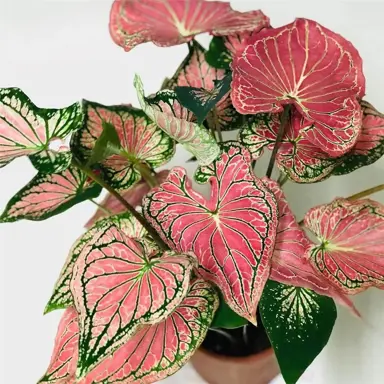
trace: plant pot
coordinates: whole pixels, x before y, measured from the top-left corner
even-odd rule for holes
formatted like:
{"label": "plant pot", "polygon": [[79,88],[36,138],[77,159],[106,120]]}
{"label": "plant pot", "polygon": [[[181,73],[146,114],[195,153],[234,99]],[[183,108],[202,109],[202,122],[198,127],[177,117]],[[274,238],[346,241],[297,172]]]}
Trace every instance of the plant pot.
{"label": "plant pot", "polygon": [[269,384],[280,372],[276,358],[272,348],[266,350],[262,352],[246,357],[230,357],[217,355],[200,348],[194,355],[191,362],[198,374],[209,384]]}

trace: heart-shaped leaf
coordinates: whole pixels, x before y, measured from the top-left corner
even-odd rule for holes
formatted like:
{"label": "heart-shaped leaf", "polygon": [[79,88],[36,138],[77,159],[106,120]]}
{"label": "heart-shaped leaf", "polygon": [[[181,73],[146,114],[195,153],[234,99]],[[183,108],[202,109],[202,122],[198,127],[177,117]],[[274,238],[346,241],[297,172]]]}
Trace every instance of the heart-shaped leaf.
{"label": "heart-shaped leaf", "polygon": [[[205,128],[195,123],[188,119],[191,115],[188,110],[182,107],[178,101],[175,93],[167,91],[162,91],[152,99],[145,99],[143,85],[141,79],[136,74],[134,83],[138,96],[139,101],[142,108],[149,118],[157,124],[165,133],[184,146],[186,150],[196,156],[200,164],[210,164],[220,153],[220,149],[215,140]],[[173,107],[176,101],[176,105],[173,109]]]}
{"label": "heart-shaped leaf", "polygon": [[[331,158],[328,154],[315,146],[308,140],[303,135],[302,131],[304,119],[298,111],[294,111],[287,126],[285,134],[279,147],[276,159],[276,163],[280,170],[286,174],[293,181],[299,183],[311,183],[323,180],[331,175],[338,163],[338,159]],[[244,126],[239,135],[239,141],[249,149],[252,154],[253,159],[258,159],[263,153],[265,147],[272,150],[275,145],[280,125],[280,114],[257,114]]]}
{"label": "heart-shaped leaf", "polygon": [[[205,56],[205,49],[195,41],[190,47],[190,51],[182,64],[167,85],[168,88],[173,89],[177,87],[190,87],[200,89],[200,97],[203,101],[209,96],[217,96],[216,85],[218,81],[222,81],[228,76],[225,70],[221,70],[210,66],[206,61]],[[219,100],[215,100],[215,108],[210,111],[206,119],[208,127],[213,131],[226,130],[233,130],[239,128],[243,123],[243,116],[237,113],[232,104],[229,89]]]}
{"label": "heart-shaped leaf", "polygon": [[[86,224],[84,228],[89,228],[95,224],[99,220],[109,216],[114,215],[121,213],[126,212],[126,207],[114,196],[109,193],[99,205],[103,208],[98,208],[96,212]],[[146,181],[142,181],[137,184],[128,190],[122,193],[123,198],[132,206],[135,208],[141,206],[143,197],[150,191],[150,187]],[[163,170],[156,174],[155,178],[156,178],[158,185],[165,181],[169,173],[169,170]]]}
{"label": "heart-shaped leaf", "polygon": [[287,103],[293,103],[300,112],[308,121],[305,136],[310,142],[333,157],[341,156],[353,147],[359,136],[361,124],[361,110],[356,98],[361,98],[365,92],[365,80],[362,70],[362,61],[356,49],[345,39],[311,20],[297,18],[294,23],[276,29],[265,29],[248,40],[246,49],[235,57],[233,63],[232,101],[238,112],[245,114],[255,114],[263,112],[279,113]]}
{"label": "heart-shaped leaf", "polygon": [[332,299],[318,294],[310,290],[277,283],[269,280],[265,287],[260,303],[260,310],[262,321],[275,352],[284,379],[287,384],[295,384],[300,377],[328,342],[337,316],[336,307]]}
{"label": "heart-shaped leaf", "polygon": [[86,247],[92,247],[95,243],[99,246],[110,243],[110,238],[104,234],[110,229],[117,227],[129,237],[138,239],[144,236],[146,232],[139,222],[129,213],[124,213],[104,218],[98,221],[85,233],[75,242],[70,251],[54,288],[53,293],[45,309],[45,314],[54,310],[67,308],[74,305],[72,294],[70,290],[70,284],[73,274],[73,268],[80,255]]}
{"label": "heart-shaped leaf", "polygon": [[362,130],[357,142],[351,152],[347,153],[340,161],[339,165],[334,169],[333,174],[336,175],[342,175],[350,173],[357,169],[374,163],[384,155],[384,115],[377,111],[372,105],[365,101],[361,101],[361,105],[363,112]]}
{"label": "heart-shaped leaf", "polygon": [[[118,152],[117,138],[111,138],[111,131],[108,135],[109,139],[104,136],[110,144],[112,139],[114,151],[109,152],[110,156],[101,163],[105,180],[114,188],[118,190],[125,190],[141,180],[141,175],[139,169],[143,164],[155,168],[167,163],[174,156],[175,146],[174,141],[147,118],[143,112],[130,106],[104,106],[95,102],[83,101],[83,107],[86,114],[83,128],[74,135],[71,143],[72,151],[80,161],[86,163],[100,158],[100,154],[92,160],[96,146],[103,137],[104,128],[113,126],[120,140],[121,150],[120,154],[112,154]],[[102,157],[109,154],[103,152]]]}
{"label": "heart-shaped leaf", "polygon": [[158,46],[171,46],[181,44],[192,40],[195,35],[208,32],[219,35],[225,35],[245,30],[259,30],[269,24],[269,20],[261,11],[239,12],[232,9],[229,3],[215,1],[195,0],[115,0],[110,14],[110,32],[114,42],[128,51],[139,44],[151,41]]}
{"label": "heart-shaped leaf", "polygon": [[80,128],[82,123],[83,117],[80,104],[76,103],[66,108],[60,109],[41,109],[34,105],[27,95],[18,88],[5,88],[0,90],[0,167],[4,166],[14,159],[21,156],[33,156],[32,161],[33,165],[40,171],[46,173],[60,172],[68,166],[70,161],[70,155],[67,148],[66,154],[50,149],[51,142],[64,139],[72,132]]}
{"label": "heart-shaped leaf", "polygon": [[[51,367],[62,365],[68,371],[67,381],[53,383],[58,384],[114,384],[120,381],[125,383],[138,382],[145,384],[150,384],[163,379],[177,372],[191,357],[198,348],[204,339],[218,306],[218,298],[214,289],[206,282],[200,279],[195,279],[191,284],[190,290],[181,303],[167,319],[155,325],[144,326],[130,339],[80,381],[75,381],[75,375],[78,351],[74,349],[64,357],[59,353],[60,347],[57,342],[52,359],[52,363],[45,377],[49,377]],[[74,334],[73,342],[78,346],[79,330],[75,323],[72,330]],[[60,326],[58,334],[57,341],[66,337],[63,333],[64,328]],[[42,381],[41,383],[51,384],[53,381]],[[75,316],[76,312],[72,310],[71,314]]]}
{"label": "heart-shaped leaf", "polygon": [[[71,290],[79,316],[80,331],[79,374],[82,377],[136,333],[143,324],[155,324],[166,318],[180,303],[185,296],[188,290],[192,269],[195,265],[194,258],[184,255],[175,255],[166,253],[160,257],[160,251],[154,248],[152,243],[145,239],[134,239],[129,237],[116,226],[108,226],[93,240],[89,241],[74,265],[71,283]],[[100,244],[99,236],[105,237],[106,241]]]}
{"label": "heart-shaped leaf", "polygon": [[78,317],[76,310],[72,307],[66,310],[59,324],[51,360],[50,364],[45,374],[37,384],[75,384],[75,375],[77,363],[79,334]]}
{"label": "heart-shaped leaf", "polygon": [[70,167],[61,173],[51,174],[39,173],[9,201],[3,213],[0,218],[0,222],[11,222],[23,219],[38,221],[47,219],[53,216],[63,212],[75,205],[89,199],[97,197],[100,193],[102,188],[91,180],[81,171],[74,167]]}
{"label": "heart-shaped leaf", "polygon": [[193,190],[185,170],[181,168],[175,168],[170,172],[167,181],[147,195],[143,202],[143,211],[146,218],[171,247],[179,252],[193,252],[199,261],[201,275],[218,286],[222,292],[227,303],[236,313],[254,323],[256,322],[256,309],[264,285],[268,277],[277,227],[277,208],[274,196],[253,173],[250,164],[251,160],[249,152],[235,143],[224,146],[224,153],[208,167],[201,167],[194,177],[201,182],[211,181],[211,196],[209,201]]}
{"label": "heart-shaped leaf", "polygon": [[307,255],[314,269],[323,277],[347,294],[356,294],[372,286],[384,289],[384,206],[372,200],[360,200],[352,202],[345,199],[335,199],[332,203],[316,207],[309,210],[305,217],[305,226],[318,237],[320,244],[311,244],[307,250]]}

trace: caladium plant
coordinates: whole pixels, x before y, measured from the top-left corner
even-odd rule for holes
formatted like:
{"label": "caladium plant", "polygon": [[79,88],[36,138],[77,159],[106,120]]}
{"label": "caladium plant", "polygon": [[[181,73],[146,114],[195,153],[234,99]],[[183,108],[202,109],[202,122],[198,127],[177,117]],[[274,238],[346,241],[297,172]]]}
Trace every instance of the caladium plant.
{"label": "caladium plant", "polygon": [[[36,176],[9,200],[0,218],[0,222],[47,219],[88,200],[99,207],[70,251],[44,312],[64,309],[50,363],[39,383],[61,384],[154,383],[180,370],[200,346],[210,328],[221,331],[238,327],[257,327],[260,317],[278,360],[285,382],[294,384],[328,342],[337,316],[336,301],[362,317],[350,297],[371,287],[384,288],[384,205],[367,197],[384,189],[384,183],[352,196],[336,196],[333,201],[310,209],[302,221],[297,220],[283,191],[285,183],[315,183],[371,165],[384,155],[384,116],[364,99],[365,85],[361,56],[351,42],[314,21],[302,18],[282,27],[272,28],[268,17],[258,10],[243,13],[233,10],[227,2],[196,0],[114,0],[110,16],[110,31],[113,41],[127,51],[146,41],[165,47],[185,43],[187,55],[176,71],[170,68],[159,92],[146,96],[141,78],[136,74],[134,83],[140,109],[128,104],[109,106],[84,100],[60,109],[39,109],[19,88],[0,88],[0,168],[25,155],[37,170]],[[190,175],[181,164],[161,170],[174,156],[179,143],[196,162],[197,171]],[[272,150],[266,174],[255,174],[254,162]],[[213,35],[208,51],[195,40],[195,36],[206,31]],[[197,192],[192,179],[211,190],[207,195]],[[95,201],[103,189],[109,192],[104,199]],[[274,165],[280,170],[277,181],[273,175]]]}

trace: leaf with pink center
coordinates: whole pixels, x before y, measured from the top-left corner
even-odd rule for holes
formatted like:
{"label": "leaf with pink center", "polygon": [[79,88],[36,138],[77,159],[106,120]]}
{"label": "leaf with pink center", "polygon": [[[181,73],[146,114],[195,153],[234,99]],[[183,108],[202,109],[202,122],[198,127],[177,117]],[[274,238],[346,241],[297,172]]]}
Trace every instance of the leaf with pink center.
{"label": "leaf with pink center", "polygon": [[67,308],[74,305],[72,294],[70,290],[70,282],[72,278],[74,265],[85,248],[93,247],[95,243],[98,246],[109,243],[111,238],[104,234],[111,228],[117,228],[131,238],[135,238],[139,239],[145,236],[146,232],[142,226],[130,213],[125,212],[118,215],[111,216],[98,220],[87,232],[80,236],[71,249],[54,288],[53,293],[45,309],[44,313],[48,313],[54,310],[59,309]]}
{"label": "leaf with pink center", "polygon": [[197,256],[202,277],[216,284],[221,290],[228,305],[241,316],[255,323],[257,305],[265,283],[268,278],[277,225],[277,205],[273,195],[253,173],[250,167],[250,152],[234,143],[224,146],[224,153],[209,166],[200,168],[195,177],[199,182],[211,182],[211,196],[209,200],[193,190],[185,170],[181,168],[175,168],[170,172],[167,181],[144,198],[143,211],[147,219],[169,245],[178,252],[192,252]]}
{"label": "leaf with pink center", "polygon": [[311,20],[297,19],[294,23],[275,29],[265,29],[248,40],[248,45],[242,54],[237,54],[232,64],[233,71],[232,100],[237,111],[244,114],[255,114],[263,112],[281,113],[285,104],[294,104],[301,114],[313,124],[305,130],[307,139],[333,157],[341,156],[350,150],[356,142],[360,132],[361,122],[361,110],[356,98],[361,98],[365,92],[365,80],[362,70],[362,60],[353,45],[342,37]]}
{"label": "leaf with pink center", "polygon": [[311,244],[307,249],[306,255],[316,272],[346,294],[356,294],[372,286],[384,289],[384,206],[372,200],[360,200],[351,202],[345,199],[338,198],[329,204],[318,206],[309,210],[305,217],[305,226],[316,235],[319,240],[319,244]]}
{"label": "leaf with pink center", "polygon": [[145,98],[143,86],[140,77],[136,75],[134,82],[138,97],[141,107],[151,120],[157,124],[165,133],[175,140],[183,145],[187,151],[191,152],[196,157],[200,164],[210,164],[220,153],[220,149],[214,137],[203,127],[192,121],[192,114],[178,102],[175,93],[168,91],[162,91],[152,98]]}
{"label": "leaf with pink center", "polygon": [[97,239],[95,244],[90,240],[81,253],[74,266],[72,279],[70,285],[76,308],[79,314],[80,334],[79,365],[78,363],[79,375],[82,377],[136,333],[145,324],[155,324],[166,318],[180,303],[187,293],[192,270],[195,265],[195,259],[187,255],[168,253],[162,255],[158,249],[153,246],[153,242],[145,238],[135,239],[129,237],[116,226],[111,226],[101,230],[104,239],[102,243]]}
{"label": "leaf with pink center", "polygon": [[[168,82],[167,87],[171,89],[176,89],[179,87],[188,87],[193,88],[195,97],[201,100],[200,104],[205,104],[206,98],[218,97],[218,91],[217,82],[225,81],[227,75],[225,70],[221,69],[217,69],[209,65],[206,60],[205,56],[206,50],[199,44],[195,42],[191,45],[189,53],[180,67],[170,81]],[[212,130],[233,130],[239,128],[243,122],[243,116],[237,113],[232,104],[229,90],[217,100],[215,100],[214,109],[210,108],[207,115],[205,114],[208,127]],[[196,92],[199,88],[200,92]]]}
{"label": "leaf with pink center", "polygon": [[115,43],[129,51],[137,45],[150,41],[159,46],[173,46],[191,41],[195,35],[208,32],[218,35],[226,35],[245,30],[259,30],[269,24],[269,20],[261,11],[239,12],[232,9],[229,3],[224,2],[199,0],[115,0],[110,15],[110,34]]}
{"label": "leaf with pink center", "polygon": [[63,212],[75,205],[89,199],[97,197],[100,193],[102,188],[89,179],[83,172],[74,167],[70,167],[61,173],[51,174],[39,173],[9,201],[3,213],[0,217],[0,222],[11,222],[23,219],[37,221],[44,220]]}
{"label": "leaf with pink center", "polygon": [[66,310],[59,324],[53,352],[50,364],[45,374],[37,384],[76,384],[75,375],[77,363],[78,347],[79,336],[78,317],[76,310],[73,307]]}
{"label": "leaf with pink center", "polygon": [[70,154],[67,149],[55,150],[50,148],[51,142],[59,140],[64,144],[64,139],[74,131],[80,128],[82,123],[83,117],[80,104],[76,103],[66,108],[60,109],[42,109],[33,104],[26,94],[18,88],[4,88],[0,90],[0,167],[3,167],[17,157],[26,156],[32,156],[33,164],[37,170],[47,173],[59,172],[68,167],[70,160]]}
{"label": "leaf with pink center", "polygon": [[317,274],[312,267],[305,255],[306,249],[311,245],[303,230],[297,222],[295,217],[290,208],[283,192],[279,185],[274,181],[267,178],[263,178],[264,183],[274,194],[278,203],[279,216],[279,220],[274,251],[272,261],[270,279],[283,284],[310,289],[319,294],[331,297],[341,304],[350,308],[354,313],[359,314],[350,299],[327,280]]}
{"label": "leaf with pink center", "polygon": [[101,162],[105,180],[115,189],[125,190],[141,180],[140,169],[143,165],[149,168],[156,168],[168,162],[174,154],[175,148],[175,142],[154,124],[148,118],[142,111],[130,106],[104,106],[95,102],[83,101],[83,107],[86,114],[83,128],[76,133],[72,139],[71,146],[74,153],[80,161],[87,162],[90,158],[93,150],[104,129],[105,124],[112,124],[119,138],[121,146],[120,153],[111,155]]}
{"label": "leaf with pink center", "polygon": [[[293,181],[299,183],[311,183],[323,180],[331,175],[333,171],[338,164],[338,159],[331,158],[328,154],[315,146],[302,135],[301,131],[304,119],[299,112],[294,111],[290,119],[278,151],[276,158],[276,163],[280,170],[286,174]],[[257,114],[244,126],[239,135],[239,141],[250,150],[254,159],[258,159],[263,153],[265,147],[272,150],[275,144],[280,125],[280,118],[279,114]]]}
{"label": "leaf with pink center", "polygon": [[362,131],[355,145],[351,151],[341,158],[340,163],[333,171],[333,175],[343,175],[352,172],[357,169],[374,163],[384,155],[384,115],[377,111],[372,105],[365,101],[361,101],[361,105],[363,112]]}
{"label": "leaf with pink center", "polygon": [[[108,194],[100,204],[104,208],[98,208],[96,212],[86,224],[84,228],[89,228],[95,224],[99,220],[111,215],[115,215],[121,213],[126,212],[126,207],[118,200],[112,194]],[[141,206],[143,197],[149,192],[151,188],[149,187],[148,183],[142,180],[142,181],[123,193],[121,194],[124,198],[129,204],[135,208]],[[156,174],[155,177],[159,185],[160,184],[165,181],[169,173],[169,170],[163,170]]]}

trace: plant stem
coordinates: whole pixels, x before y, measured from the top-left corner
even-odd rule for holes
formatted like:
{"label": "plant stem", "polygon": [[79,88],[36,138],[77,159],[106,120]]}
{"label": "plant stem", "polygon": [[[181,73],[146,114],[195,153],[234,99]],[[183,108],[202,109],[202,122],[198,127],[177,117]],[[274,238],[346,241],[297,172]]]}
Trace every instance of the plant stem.
{"label": "plant stem", "polygon": [[148,233],[162,250],[168,250],[169,248],[157,233],[143,217],[113,188],[108,184],[99,176],[96,174],[89,168],[80,164],[74,158],[71,163],[82,171],[89,177],[97,183],[104,188],[123,204],[123,205],[140,223],[147,231]]}
{"label": "plant stem", "polygon": [[289,179],[288,176],[283,174],[284,173],[282,173],[279,178],[278,180],[278,184],[280,185],[281,188]]}
{"label": "plant stem", "polygon": [[284,135],[286,127],[289,117],[291,109],[291,105],[286,105],[281,116],[280,125],[280,127],[277,135],[275,144],[273,149],[268,167],[266,174],[266,177],[271,178],[272,172],[274,167],[276,156]]}
{"label": "plant stem", "polygon": [[134,168],[138,171],[139,171],[142,177],[146,182],[150,188],[153,188],[159,185],[156,178],[153,174],[151,170],[146,164],[138,162],[134,164]]}
{"label": "plant stem", "polygon": [[93,203],[95,205],[106,214],[109,216],[113,214],[111,211],[110,211],[105,207],[97,202],[93,199],[89,199],[89,201]]}

